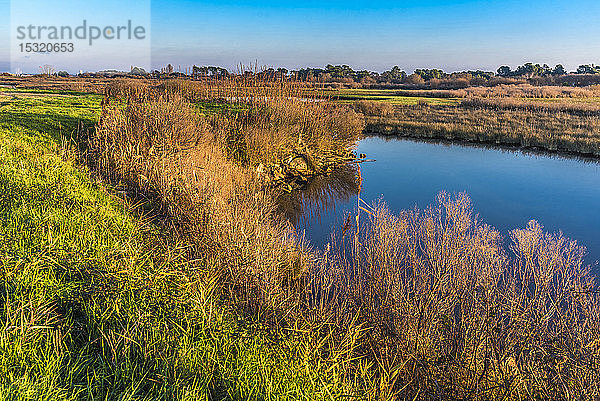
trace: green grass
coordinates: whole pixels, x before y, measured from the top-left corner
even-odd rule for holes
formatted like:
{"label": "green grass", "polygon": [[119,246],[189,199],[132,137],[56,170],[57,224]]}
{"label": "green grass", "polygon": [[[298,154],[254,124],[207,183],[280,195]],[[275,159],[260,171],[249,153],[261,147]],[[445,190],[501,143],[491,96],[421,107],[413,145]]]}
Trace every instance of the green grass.
{"label": "green grass", "polygon": [[251,399],[333,399],[349,393],[352,386],[346,382],[343,363],[348,344],[336,348],[327,337],[319,337],[303,330],[271,330],[227,308],[218,296],[211,261],[188,259],[189,245],[163,231],[148,218],[140,217],[133,206],[90,178],[90,173],[76,160],[73,142],[76,134],[98,121],[100,97],[93,95],[71,97],[18,98],[0,104],[0,112],[0,400],[12,400]]}
{"label": "green grass", "polygon": [[[36,94],[45,95],[43,94],[52,95],[61,95],[86,96],[90,96],[91,93],[72,90],[64,89],[51,89],[29,88],[22,88],[0,87],[0,94],[10,95],[11,94],[29,93]],[[99,96],[98,94],[94,96]]]}
{"label": "green grass", "polygon": [[431,105],[456,105],[460,104],[461,98],[455,98],[430,97],[418,96],[398,96],[394,94],[399,91],[390,89],[391,90],[355,89],[338,89],[330,92],[326,90],[325,94],[343,103],[351,103],[357,100],[381,101],[395,105],[415,105],[421,102],[426,102]]}

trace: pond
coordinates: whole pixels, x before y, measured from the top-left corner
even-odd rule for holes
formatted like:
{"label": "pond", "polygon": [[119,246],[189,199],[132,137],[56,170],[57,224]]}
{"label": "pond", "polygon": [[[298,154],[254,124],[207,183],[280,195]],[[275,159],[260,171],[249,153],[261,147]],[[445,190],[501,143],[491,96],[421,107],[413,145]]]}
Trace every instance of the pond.
{"label": "pond", "polygon": [[[361,198],[369,203],[383,199],[393,212],[416,207],[423,209],[434,202],[438,193],[443,190],[449,193],[467,192],[472,201],[474,211],[482,221],[499,229],[505,239],[511,229],[525,227],[529,220],[535,219],[551,232],[562,231],[564,235],[586,246],[588,251],[587,263],[594,264],[600,259],[600,164],[598,160],[510,149],[441,142],[426,142],[402,138],[374,137],[360,140],[356,151],[375,161],[360,163],[362,178]],[[313,246],[322,248],[326,245],[333,230],[339,230],[344,223],[346,215],[355,209],[357,200],[356,167],[351,166],[326,177],[318,177],[309,184],[307,189],[285,199],[284,208],[299,232],[304,234]]]}

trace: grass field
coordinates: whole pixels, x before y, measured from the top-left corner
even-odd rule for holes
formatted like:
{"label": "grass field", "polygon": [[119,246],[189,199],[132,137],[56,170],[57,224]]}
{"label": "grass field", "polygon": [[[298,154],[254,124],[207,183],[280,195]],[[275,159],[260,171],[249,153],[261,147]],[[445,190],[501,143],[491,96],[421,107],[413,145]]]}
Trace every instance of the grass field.
{"label": "grass field", "polygon": [[394,105],[416,105],[425,102],[432,105],[456,105],[460,103],[460,98],[454,97],[447,98],[443,97],[422,96],[417,90],[413,97],[404,93],[408,91],[403,91],[404,94],[400,95],[398,90],[388,89],[377,90],[367,89],[340,89],[338,90],[329,90],[324,92],[325,95],[330,96],[335,100],[345,103],[350,103],[357,100],[378,101],[388,103]]}

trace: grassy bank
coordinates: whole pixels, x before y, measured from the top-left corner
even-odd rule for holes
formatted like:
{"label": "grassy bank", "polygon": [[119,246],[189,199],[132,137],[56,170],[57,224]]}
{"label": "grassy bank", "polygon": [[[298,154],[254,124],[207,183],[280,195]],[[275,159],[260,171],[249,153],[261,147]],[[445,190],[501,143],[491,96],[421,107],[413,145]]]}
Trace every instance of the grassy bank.
{"label": "grassy bank", "polygon": [[511,99],[499,100],[467,99],[458,106],[449,107],[422,105],[395,108],[388,110],[381,106],[372,106],[368,109],[366,132],[388,135],[395,135],[428,138],[436,138],[498,144],[523,147],[534,147],[551,151],[558,151],[600,156],[600,117],[597,104],[566,102],[539,102]]}
{"label": "grassy bank", "polygon": [[[500,233],[477,219],[466,195],[441,195],[430,209],[391,214],[384,204],[364,206],[326,251],[312,250],[278,212],[276,201],[283,190],[278,173],[294,180],[325,173],[333,155],[343,154],[363,127],[360,117],[344,107],[293,95],[298,89],[247,81],[155,86],[121,83],[107,90],[105,98],[92,95],[35,98],[13,97],[0,104],[1,263],[2,269],[0,392],[5,399],[532,399],[594,398],[600,395],[600,301],[581,246],[559,235],[546,234],[537,222],[509,233],[511,248],[503,249]],[[324,190],[308,184],[309,191]]]}
{"label": "grassy bank", "polygon": [[[316,338],[300,328],[274,329],[248,317],[222,300],[217,272],[224,270],[212,259],[195,253],[195,243],[173,235],[167,226],[155,222],[154,216],[139,213],[145,209],[113,195],[119,188],[108,190],[93,180],[75,156],[77,152],[66,139],[83,136],[83,128],[95,124],[100,114],[100,97],[85,96],[68,98],[16,99],[0,108],[0,183],[1,187],[0,242],[2,283],[0,351],[0,399],[13,400],[28,399],[330,399],[333,395],[353,394],[353,384],[344,378],[344,357],[352,343],[333,344],[326,338]],[[322,347],[327,347],[327,357],[321,354]]]}

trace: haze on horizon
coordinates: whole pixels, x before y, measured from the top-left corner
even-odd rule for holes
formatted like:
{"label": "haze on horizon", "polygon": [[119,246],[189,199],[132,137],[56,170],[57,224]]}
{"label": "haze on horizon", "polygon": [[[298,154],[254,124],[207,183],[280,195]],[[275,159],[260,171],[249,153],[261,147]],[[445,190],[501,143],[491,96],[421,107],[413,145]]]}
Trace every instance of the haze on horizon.
{"label": "haze on horizon", "polygon": [[[571,72],[581,64],[600,63],[600,3],[588,0],[569,2],[550,0],[515,1],[436,0],[382,1],[366,5],[362,2],[333,0],[293,2],[191,0],[174,2],[155,0],[152,4],[152,69],[159,69],[169,63],[182,69],[194,65],[215,65],[235,70],[240,63],[296,69],[304,67],[322,67],[327,64],[347,64],[356,69],[382,71],[396,65],[409,72],[416,68],[441,68],[449,72],[470,69],[496,70],[500,65],[514,66],[528,62],[562,64]],[[9,70],[9,1],[0,0],[0,72]]]}

